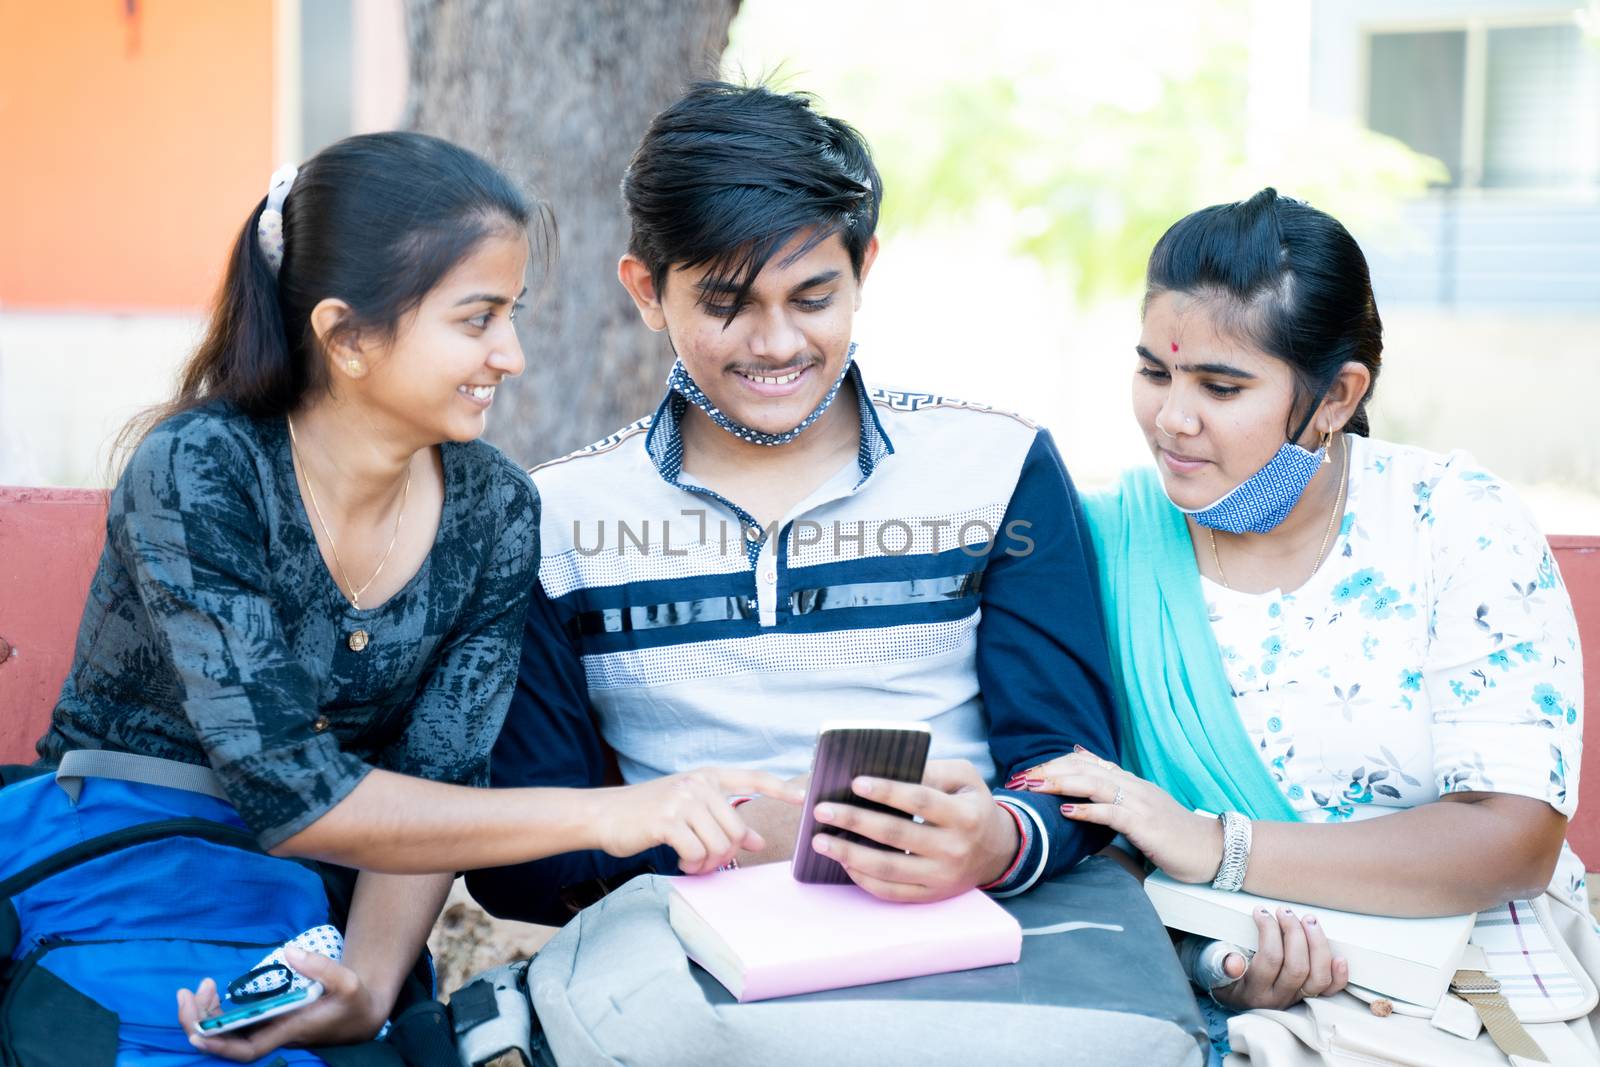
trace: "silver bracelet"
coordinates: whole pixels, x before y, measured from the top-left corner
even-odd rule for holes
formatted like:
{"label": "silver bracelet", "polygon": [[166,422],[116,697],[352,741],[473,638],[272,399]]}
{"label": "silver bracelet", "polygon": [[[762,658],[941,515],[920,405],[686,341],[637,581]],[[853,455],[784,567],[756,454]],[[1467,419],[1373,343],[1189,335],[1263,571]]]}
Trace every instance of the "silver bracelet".
{"label": "silver bracelet", "polygon": [[1245,880],[1252,840],[1252,825],[1249,819],[1236,811],[1227,811],[1217,816],[1222,825],[1223,839],[1222,858],[1212,884],[1212,888],[1230,892],[1240,891]]}

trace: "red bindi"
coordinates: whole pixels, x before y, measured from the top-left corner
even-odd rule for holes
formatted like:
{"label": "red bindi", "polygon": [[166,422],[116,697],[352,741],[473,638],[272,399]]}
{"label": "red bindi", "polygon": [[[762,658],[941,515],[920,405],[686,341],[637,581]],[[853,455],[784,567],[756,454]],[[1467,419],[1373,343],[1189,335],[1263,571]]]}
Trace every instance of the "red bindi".
{"label": "red bindi", "polygon": [[1179,350],[1178,342],[1174,341],[1170,343],[1171,345],[1171,351],[1176,354]]}

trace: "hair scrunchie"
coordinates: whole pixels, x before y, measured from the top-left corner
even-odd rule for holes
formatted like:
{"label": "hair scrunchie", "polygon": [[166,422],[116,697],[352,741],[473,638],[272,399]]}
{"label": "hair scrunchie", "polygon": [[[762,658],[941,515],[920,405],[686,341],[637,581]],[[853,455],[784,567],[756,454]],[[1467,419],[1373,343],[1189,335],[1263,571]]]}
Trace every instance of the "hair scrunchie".
{"label": "hair scrunchie", "polygon": [[282,166],[271,176],[266,204],[259,217],[257,232],[260,248],[274,277],[278,274],[284,256],[283,207],[298,173],[298,167],[291,163]]}

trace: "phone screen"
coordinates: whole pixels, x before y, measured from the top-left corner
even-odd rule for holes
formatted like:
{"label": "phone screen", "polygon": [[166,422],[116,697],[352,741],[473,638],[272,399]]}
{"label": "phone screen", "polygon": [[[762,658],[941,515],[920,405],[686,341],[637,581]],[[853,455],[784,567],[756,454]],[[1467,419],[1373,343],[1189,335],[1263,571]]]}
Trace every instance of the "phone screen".
{"label": "phone screen", "polygon": [[246,1005],[199,1021],[198,1026],[202,1033],[213,1034],[231,1031],[280,1015],[317,999],[322,987],[319,983],[314,983],[309,987],[288,992]]}
{"label": "phone screen", "polygon": [[851,833],[816,824],[813,813],[816,805],[826,802],[843,803],[910,819],[905,812],[858,797],[850,790],[855,777],[867,776],[914,783],[921,783],[931,742],[931,731],[925,723],[824,723],[819,735],[791,869],[796,880],[809,883],[844,884],[850,881],[848,874],[836,861],[815,852],[810,841],[819,830],[880,848],[878,843]]}

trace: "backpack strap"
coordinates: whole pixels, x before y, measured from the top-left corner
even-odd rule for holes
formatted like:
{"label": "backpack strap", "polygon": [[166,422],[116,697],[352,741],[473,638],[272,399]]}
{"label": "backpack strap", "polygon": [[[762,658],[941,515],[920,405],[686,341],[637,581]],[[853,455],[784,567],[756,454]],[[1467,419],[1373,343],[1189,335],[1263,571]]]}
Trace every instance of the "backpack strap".
{"label": "backpack strap", "polygon": [[[46,879],[80,864],[133,847],[175,837],[190,837],[263,855],[269,855],[259,844],[254,834],[245,829],[201,818],[174,818],[129,826],[77,843],[50,855],[0,881],[0,902],[6,901]],[[296,863],[318,875],[328,897],[332,917],[341,929],[347,922],[357,871],[298,857],[278,857]]]}
{"label": "backpack strap", "polygon": [[1448,991],[1468,1002],[1477,1013],[1494,1043],[1513,1063],[1549,1063],[1548,1057],[1516,1016],[1502,992],[1501,983],[1483,970],[1456,970]]}
{"label": "backpack strap", "polygon": [[187,836],[257,852],[262,851],[251,834],[240,828],[196,818],[179,818],[158,821],[127,827],[77,843],[50,855],[0,881],[0,988],[4,987],[9,969],[9,957],[20,939],[21,927],[13,900],[18,894],[57,874],[83,863],[133,847],[173,837]]}
{"label": "backpack strap", "polygon": [[7,899],[60,872],[97,858],[154,841],[174,837],[191,837],[259,853],[263,852],[252,833],[244,829],[199,818],[177,818],[134,825],[79,842],[44,858],[0,881],[0,899]]}
{"label": "backpack strap", "polygon": [[50,772],[49,767],[36,764],[0,764],[0,789]]}
{"label": "backpack strap", "polygon": [[77,749],[64,753],[54,777],[75,806],[81,793],[83,778],[96,777],[177,789],[206,795],[225,803],[231,803],[214,771],[208,767],[129,752],[100,749]]}

